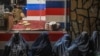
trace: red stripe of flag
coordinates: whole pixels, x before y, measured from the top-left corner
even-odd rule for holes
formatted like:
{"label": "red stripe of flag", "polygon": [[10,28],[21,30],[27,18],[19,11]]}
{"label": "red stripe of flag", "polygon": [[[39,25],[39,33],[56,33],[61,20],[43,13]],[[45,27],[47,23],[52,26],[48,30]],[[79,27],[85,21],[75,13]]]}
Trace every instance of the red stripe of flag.
{"label": "red stripe of flag", "polygon": [[[27,10],[27,16],[39,16],[52,15],[64,15],[65,11],[64,8],[46,8],[46,10]],[[66,14],[69,15],[69,8],[66,9]]]}
{"label": "red stripe of flag", "polygon": [[[65,11],[65,9],[63,8],[46,8],[46,15],[64,15]],[[66,11],[67,15],[69,15],[69,8],[67,8]]]}
{"label": "red stripe of flag", "polygon": [[44,10],[27,10],[27,16],[45,16],[46,15],[46,11]]}

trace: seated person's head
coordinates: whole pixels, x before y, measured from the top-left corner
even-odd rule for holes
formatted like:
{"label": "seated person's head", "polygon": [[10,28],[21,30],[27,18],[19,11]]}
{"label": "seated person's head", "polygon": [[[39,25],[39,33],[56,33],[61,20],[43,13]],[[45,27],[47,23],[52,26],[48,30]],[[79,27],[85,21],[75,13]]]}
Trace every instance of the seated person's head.
{"label": "seated person's head", "polygon": [[20,8],[20,5],[19,4],[15,4],[14,7],[15,8]]}

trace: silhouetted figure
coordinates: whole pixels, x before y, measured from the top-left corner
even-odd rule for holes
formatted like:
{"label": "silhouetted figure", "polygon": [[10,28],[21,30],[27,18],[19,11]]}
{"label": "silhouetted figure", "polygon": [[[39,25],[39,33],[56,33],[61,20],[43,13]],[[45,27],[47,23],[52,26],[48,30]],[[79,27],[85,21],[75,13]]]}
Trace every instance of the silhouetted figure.
{"label": "silhouetted figure", "polygon": [[4,52],[3,56],[28,56],[28,44],[26,42],[19,33],[14,33],[10,40],[6,43]]}
{"label": "silhouetted figure", "polygon": [[32,45],[31,51],[31,55],[34,56],[51,56],[52,54],[52,49],[51,44],[48,37],[48,33],[46,32],[44,32],[39,35],[39,36]]}
{"label": "silhouetted figure", "polygon": [[93,31],[93,32],[90,39],[90,47],[89,45],[90,49],[90,56],[96,56],[96,54],[98,51],[99,42],[98,44],[99,38],[99,32],[97,31]]}
{"label": "silhouetted figure", "polygon": [[87,32],[83,32],[72,42],[71,46],[65,51],[69,53],[68,55],[71,56],[90,56],[88,55],[89,49],[89,37]]}
{"label": "silhouetted figure", "polygon": [[55,56],[66,56],[66,49],[69,48],[69,47],[71,43],[72,39],[69,34],[64,34],[64,36],[60,37],[62,38],[58,40],[55,44],[53,49],[54,53]]}

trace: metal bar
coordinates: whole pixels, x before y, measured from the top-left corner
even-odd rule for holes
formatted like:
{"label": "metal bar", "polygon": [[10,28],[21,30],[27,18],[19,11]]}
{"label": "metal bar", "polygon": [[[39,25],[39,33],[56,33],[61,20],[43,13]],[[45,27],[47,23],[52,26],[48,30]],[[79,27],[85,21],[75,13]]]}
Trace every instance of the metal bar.
{"label": "metal bar", "polygon": [[64,17],[65,15],[64,20],[64,26],[66,30],[66,24],[67,19],[67,15],[66,11],[67,13],[66,8],[67,4],[67,0],[64,0]]}

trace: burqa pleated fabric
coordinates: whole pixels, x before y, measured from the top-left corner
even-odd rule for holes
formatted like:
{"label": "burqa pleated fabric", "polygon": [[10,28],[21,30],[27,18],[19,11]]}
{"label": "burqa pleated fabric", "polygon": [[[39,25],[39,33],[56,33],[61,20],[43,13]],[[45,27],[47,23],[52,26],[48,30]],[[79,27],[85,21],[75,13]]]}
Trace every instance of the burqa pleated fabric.
{"label": "burqa pleated fabric", "polygon": [[66,51],[69,52],[69,56],[88,56],[89,46],[89,38],[88,33],[84,31],[85,32],[83,32],[73,41],[71,45]]}
{"label": "burqa pleated fabric", "polygon": [[30,56],[51,56],[52,54],[52,49],[51,44],[48,37],[48,33],[46,32],[44,32],[39,35],[39,36],[32,45],[31,52],[32,55]]}
{"label": "burqa pleated fabric", "polygon": [[21,35],[20,33],[14,33],[9,41],[6,43],[4,52],[3,56],[28,56],[28,44],[27,43]]}
{"label": "burqa pleated fabric", "polygon": [[90,39],[90,47],[89,45],[90,49],[90,56],[95,56],[98,50],[98,47],[99,43],[98,45],[99,37],[99,32],[97,31],[93,31],[93,32]]}
{"label": "burqa pleated fabric", "polygon": [[53,51],[55,54],[54,56],[65,56],[66,55],[66,51],[65,50],[70,46],[72,38],[68,35],[70,34],[64,34],[64,36],[63,36],[54,44]]}

